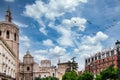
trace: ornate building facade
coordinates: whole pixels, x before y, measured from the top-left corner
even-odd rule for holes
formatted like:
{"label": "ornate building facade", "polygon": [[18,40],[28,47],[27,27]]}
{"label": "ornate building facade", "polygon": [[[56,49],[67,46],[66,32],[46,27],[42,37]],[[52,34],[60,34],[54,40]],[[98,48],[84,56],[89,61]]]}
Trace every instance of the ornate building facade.
{"label": "ornate building facade", "polygon": [[33,80],[37,77],[43,78],[44,77],[52,76],[56,76],[56,72],[57,70],[55,66],[51,66],[51,61],[47,60],[42,60],[40,64],[40,65],[35,62],[33,57],[31,55],[29,51],[27,51],[25,56],[23,58],[23,62],[20,62],[19,64],[20,68],[18,69],[20,69],[19,80]]}
{"label": "ornate building facade", "polygon": [[115,43],[115,47],[112,49],[105,50],[101,52],[99,52],[93,56],[89,57],[85,59],[85,70],[91,72],[95,74],[95,75],[99,73],[104,69],[110,66],[110,65],[114,65],[115,68],[118,68],[119,66],[119,64],[120,60],[119,62],[120,56],[120,41],[118,41]]}
{"label": "ornate building facade", "polygon": [[[70,61],[62,63],[61,63],[59,59],[58,64],[57,77],[60,79],[58,80],[62,80],[62,76],[67,72],[73,70],[71,66],[69,66],[75,64],[78,65],[78,63],[74,62],[76,63],[68,62]],[[76,71],[78,74],[77,70]]]}
{"label": "ornate building facade", "polygon": [[68,67],[68,62],[62,63],[59,62],[58,65],[58,73],[57,71],[59,80],[62,80],[62,77],[65,73]]}
{"label": "ornate building facade", "polygon": [[18,67],[19,51],[19,30],[17,26],[18,25],[15,25],[12,21],[11,12],[9,8],[8,9],[6,12],[5,21],[1,21],[0,24],[0,79],[3,80],[14,80],[14,79],[18,80]]}

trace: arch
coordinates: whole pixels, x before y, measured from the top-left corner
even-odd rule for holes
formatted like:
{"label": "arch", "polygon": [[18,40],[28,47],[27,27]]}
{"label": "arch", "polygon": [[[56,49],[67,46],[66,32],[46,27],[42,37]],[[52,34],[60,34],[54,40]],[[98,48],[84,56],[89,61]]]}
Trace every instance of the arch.
{"label": "arch", "polygon": [[28,71],[30,71],[30,67],[28,65],[27,70]]}
{"label": "arch", "polygon": [[6,32],[6,38],[9,39],[10,37],[10,31],[8,29]]}

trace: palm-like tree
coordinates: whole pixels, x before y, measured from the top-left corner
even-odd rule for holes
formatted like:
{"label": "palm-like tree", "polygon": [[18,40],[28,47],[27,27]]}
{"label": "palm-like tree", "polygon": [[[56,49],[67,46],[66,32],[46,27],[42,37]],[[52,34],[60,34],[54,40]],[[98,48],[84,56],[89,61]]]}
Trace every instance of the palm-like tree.
{"label": "palm-like tree", "polygon": [[68,69],[67,67],[66,72],[75,71],[77,70],[78,66],[78,65],[75,60],[76,57],[74,57],[71,59],[72,61],[73,62],[69,61],[68,62]]}

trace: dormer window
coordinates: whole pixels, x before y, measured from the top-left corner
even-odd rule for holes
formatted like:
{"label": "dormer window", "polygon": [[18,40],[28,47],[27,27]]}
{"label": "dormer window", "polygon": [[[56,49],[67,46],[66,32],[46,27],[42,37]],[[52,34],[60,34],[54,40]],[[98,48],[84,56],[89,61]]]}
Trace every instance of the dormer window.
{"label": "dormer window", "polygon": [[7,29],[6,36],[6,38],[9,39],[10,37],[10,33]]}

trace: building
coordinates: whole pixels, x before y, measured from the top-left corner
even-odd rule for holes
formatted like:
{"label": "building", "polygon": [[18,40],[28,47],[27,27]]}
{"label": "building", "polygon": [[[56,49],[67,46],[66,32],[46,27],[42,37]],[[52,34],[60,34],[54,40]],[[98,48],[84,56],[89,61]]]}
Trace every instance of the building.
{"label": "building", "polygon": [[68,62],[64,62],[66,63],[58,63],[58,73],[57,71],[59,80],[62,80],[62,76],[64,75],[66,71],[69,67],[68,66]]}
{"label": "building", "polygon": [[[64,72],[68,72],[69,70],[73,70],[68,66],[73,64],[74,63],[67,62],[61,63],[59,59],[58,64],[58,69],[57,73],[59,80],[62,80],[62,76],[66,73]],[[78,63],[75,62],[76,66]],[[76,70],[76,72],[77,72],[77,71]]]}
{"label": "building", "polygon": [[55,76],[56,78],[56,72],[57,70],[55,66],[51,66],[51,61],[47,60],[42,60],[40,65],[35,62],[33,57],[31,55],[29,51],[27,51],[23,58],[23,62],[21,62],[19,63],[20,69],[19,67],[20,71],[19,69],[20,73],[19,76],[19,80],[33,80],[37,77],[44,78],[42,77]]}
{"label": "building", "polygon": [[18,80],[18,67],[19,51],[19,30],[17,26],[18,25],[16,25],[12,22],[12,18],[10,8],[8,8],[6,12],[5,21],[0,21],[0,80],[14,80],[14,79]]}
{"label": "building", "polygon": [[115,68],[118,68],[120,63],[119,58],[120,60],[120,41],[118,41],[115,43],[115,47],[112,49],[110,49],[99,52],[92,56],[85,59],[85,70],[91,72],[95,74],[95,75],[99,73],[104,69],[110,66],[110,65],[114,65]]}
{"label": "building", "polygon": [[56,74],[57,70],[56,66],[52,66],[51,64],[51,61],[49,60],[42,60],[40,64],[40,74],[41,72],[40,77],[52,76],[55,77],[57,76],[57,72]]}

